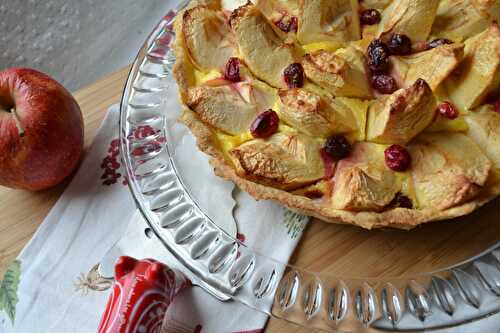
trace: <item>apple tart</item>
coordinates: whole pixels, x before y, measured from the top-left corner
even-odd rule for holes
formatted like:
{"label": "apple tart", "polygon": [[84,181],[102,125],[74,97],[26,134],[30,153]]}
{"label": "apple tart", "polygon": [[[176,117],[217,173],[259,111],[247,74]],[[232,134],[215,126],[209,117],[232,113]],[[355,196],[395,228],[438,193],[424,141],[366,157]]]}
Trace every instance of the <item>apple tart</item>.
{"label": "apple tart", "polygon": [[199,149],[210,156],[216,174],[232,181],[255,198],[274,200],[289,208],[329,222],[354,224],[365,228],[388,227],[410,229],[422,223],[466,215],[500,194],[500,30],[496,21],[500,16],[500,1],[488,0],[290,0],[257,0],[246,3],[223,0],[196,0],[177,15],[175,22],[175,75],[184,109],[181,118],[196,138]]}

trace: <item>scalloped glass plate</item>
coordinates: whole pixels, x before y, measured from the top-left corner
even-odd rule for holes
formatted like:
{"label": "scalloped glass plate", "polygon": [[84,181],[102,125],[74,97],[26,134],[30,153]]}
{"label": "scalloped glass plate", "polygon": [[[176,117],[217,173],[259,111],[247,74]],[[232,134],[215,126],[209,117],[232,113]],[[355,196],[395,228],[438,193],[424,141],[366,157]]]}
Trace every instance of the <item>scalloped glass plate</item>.
{"label": "scalloped glass plate", "polygon": [[173,253],[185,267],[187,274],[206,290],[222,300],[234,300],[275,317],[287,320],[306,327],[345,332],[373,331],[417,331],[455,326],[488,316],[500,310],[500,231],[498,217],[500,206],[498,200],[466,217],[449,221],[429,224],[411,231],[387,230],[368,231],[352,226],[336,225],[315,221],[310,223],[290,264],[275,261],[256,249],[247,247],[218,228],[183,180],[183,170],[176,167],[174,148],[179,139],[171,126],[181,108],[177,98],[176,83],[170,72],[176,58],[169,46],[175,38],[172,28],[175,10],[161,20],[141,49],[130,72],[122,98],[120,121],[121,148],[132,194],[149,227],[169,251]]}

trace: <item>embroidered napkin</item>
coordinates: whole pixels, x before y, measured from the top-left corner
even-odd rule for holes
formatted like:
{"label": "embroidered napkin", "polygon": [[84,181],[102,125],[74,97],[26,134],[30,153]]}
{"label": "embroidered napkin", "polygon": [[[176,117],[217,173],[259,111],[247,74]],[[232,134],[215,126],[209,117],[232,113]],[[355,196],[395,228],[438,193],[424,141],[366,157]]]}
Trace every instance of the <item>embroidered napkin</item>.
{"label": "embroidered napkin", "polygon": [[[101,263],[107,267],[111,266],[108,261],[113,260],[122,254],[140,258],[150,257],[161,261],[174,268],[182,269],[171,254],[154,239],[148,239],[144,233],[146,224],[133,202],[121,164],[118,146],[118,107],[110,109],[92,146],[75,177],[29,243],[9,269],[0,287],[0,333],[45,332],[96,332],[112,283],[101,277],[97,264]],[[218,209],[210,213],[221,227],[251,247],[272,255],[277,260],[286,262],[294,249],[307,222],[307,218],[290,212],[275,204],[264,201],[257,202],[244,193],[234,189],[233,185],[215,176],[205,161],[206,157],[196,150],[193,139],[186,135],[179,149],[192,150],[193,159],[200,168],[185,168],[192,178],[200,182],[200,187],[227,199]],[[169,324],[169,332],[259,332],[265,325],[267,316],[234,302],[220,302],[199,287],[193,287],[181,292],[170,306],[166,318]]]}

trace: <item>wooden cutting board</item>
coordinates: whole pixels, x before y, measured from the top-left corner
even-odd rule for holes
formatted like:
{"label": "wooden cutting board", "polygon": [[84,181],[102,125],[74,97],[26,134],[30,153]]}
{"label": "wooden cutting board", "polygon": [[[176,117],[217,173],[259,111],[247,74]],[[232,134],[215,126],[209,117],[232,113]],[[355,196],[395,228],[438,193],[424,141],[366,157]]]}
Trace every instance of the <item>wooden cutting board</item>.
{"label": "wooden cutting board", "polygon": [[[500,202],[496,201],[468,217],[451,221],[430,224],[412,231],[382,230],[367,231],[356,227],[328,224],[316,220],[308,226],[299,246],[291,259],[291,263],[315,271],[347,276],[399,276],[418,272],[435,270],[458,262],[480,252],[500,240]],[[4,273],[8,264],[14,259],[29,240],[63,191],[67,182],[55,188],[37,193],[13,190],[0,187],[0,277]],[[119,102],[129,68],[125,68],[93,84],[74,93],[82,109],[85,123],[85,146],[88,148],[109,106]],[[312,332],[299,327],[281,320],[271,319],[265,332]]]}

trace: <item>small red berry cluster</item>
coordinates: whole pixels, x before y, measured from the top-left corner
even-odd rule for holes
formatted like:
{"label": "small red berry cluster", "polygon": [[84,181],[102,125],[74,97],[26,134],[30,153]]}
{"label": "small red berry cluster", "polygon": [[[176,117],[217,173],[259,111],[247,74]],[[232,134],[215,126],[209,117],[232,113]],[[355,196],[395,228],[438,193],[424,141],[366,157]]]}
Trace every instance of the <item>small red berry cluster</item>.
{"label": "small red berry cluster", "polygon": [[283,15],[279,20],[275,21],[275,25],[281,30],[286,33],[293,32],[297,32],[298,26],[298,18],[295,16]]}
{"label": "small red berry cluster", "polygon": [[246,236],[245,235],[241,233],[237,233],[236,237],[238,241],[239,240],[242,243],[244,243],[246,239]]}

